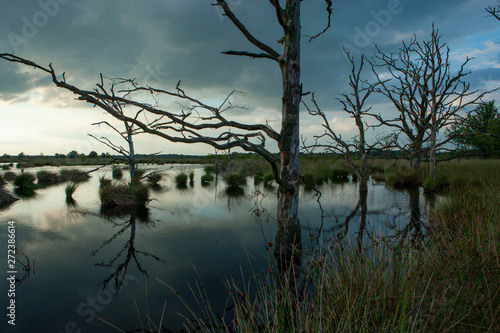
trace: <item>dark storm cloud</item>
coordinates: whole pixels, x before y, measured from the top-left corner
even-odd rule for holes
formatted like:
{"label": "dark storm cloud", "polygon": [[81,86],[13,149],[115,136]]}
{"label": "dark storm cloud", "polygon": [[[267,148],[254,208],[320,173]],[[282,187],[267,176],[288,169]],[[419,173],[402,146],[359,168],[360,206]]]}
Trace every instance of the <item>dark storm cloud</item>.
{"label": "dark storm cloud", "polygon": [[[210,0],[147,1],[97,0],[82,1],[50,0],[31,1],[25,0],[3,1],[0,25],[0,52],[12,52],[43,64],[53,63],[58,72],[65,72],[71,82],[91,88],[96,83],[100,72],[108,76],[135,77],[143,83],[172,89],[181,79],[185,88],[206,97],[222,97],[233,89],[249,92],[245,104],[279,109],[281,98],[280,71],[272,61],[222,55],[221,51],[232,50],[258,51],[239,32]],[[333,27],[323,36],[309,43],[306,38],[324,29],[326,18],[323,1],[303,1],[302,25],[303,37],[302,59],[304,90],[316,92],[319,99],[330,105],[339,92],[345,92],[349,66],[340,49],[341,44],[346,45],[354,55],[372,54],[374,42],[385,50],[396,50],[402,39],[409,39],[414,32],[419,38],[428,38],[433,21],[451,47],[479,33],[491,32],[498,28],[496,21],[485,18],[484,5],[481,1],[433,1],[425,0],[341,1],[334,2]],[[251,1],[233,0],[228,2],[240,19],[256,37],[280,51],[282,47],[277,41],[281,36],[268,1],[260,0]],[[28,79],[28,74],[17,75],[11,64],[0,63],[2,100],[36,86],[37,81]]]}

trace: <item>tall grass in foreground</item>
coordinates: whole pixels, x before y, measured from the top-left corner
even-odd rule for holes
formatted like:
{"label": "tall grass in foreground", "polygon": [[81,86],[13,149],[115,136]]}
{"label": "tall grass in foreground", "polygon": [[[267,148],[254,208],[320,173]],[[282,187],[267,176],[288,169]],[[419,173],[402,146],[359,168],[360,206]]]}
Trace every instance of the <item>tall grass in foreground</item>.
{"label": "tall grass in foreground", "polygon": [[232,313],[221,317],[216,314],[222,309],[212,309],[204,291],[198,288],[197,296],[203,314],[197,317],[195,309],[187,308],[196,319],[185,324],[187,329],[208,332],[222,331],[233,332],[456,332],[500,332],[500,160],[479,161],[468,160],[441,163],[438,171],[447,174],[450,180],[450,187],[444,199],[437,200],[431,214],[430,228],[423,249],[417,249],[407,242],[395,249],[374,241],[368,251],[359,251],[357,244],[345,243],[336,245],[326,252],[305,255],[305,288],[296,291],[286,286],[278,288],[273,274],[267,274],[267,268],[260,274],[256,274],[242,286],[232,281],[228,281],[228,290],[235,305]]}

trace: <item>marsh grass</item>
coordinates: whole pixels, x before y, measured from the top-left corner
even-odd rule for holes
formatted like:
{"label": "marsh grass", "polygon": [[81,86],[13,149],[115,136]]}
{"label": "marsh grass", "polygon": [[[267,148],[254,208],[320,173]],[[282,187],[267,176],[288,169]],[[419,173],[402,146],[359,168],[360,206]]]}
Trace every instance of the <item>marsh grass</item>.
{"label": "marsh grass", "polygon": [[61,176],[57,173],[49,171],[42,171],[44,170],[36,172],[36,176],[38,185],[43,186],[49,186],[61,183],[63,181]]}
{"label": "marsh grass", "polygon": [[72,197],[76,190],[81,184],[79,183],[71,182],[67,184],[65,188],[65,193],[67,198],[70,197]]}
{"label": "marsh grass", "polygon": [[36,179],[35,175],[29,172],[22,172],[15,177],[14,182],[14,186],[20,189],[36,189],[37,187],[38,186],[34,183]]}
{"label": "marsh grass", "polygon": [[216,173],[216,167],[213,165],[208,165],[204,167],[204,170],[206,174],[211,174]]}
{"label": "marsh grass", "polygon": [[262,177],[262,179],[264,183],[264,185],[268,187],[272,185],[271,182],[274,181],[274,176],[272,172],[273,171],[268,171],[270,172],[266,172]]}
{"label": "marsh grass", "polygon": [[76,182],[84,182],[90,179],[90,175],[87,173],[83,171],[77,169],[73,169],[65,168],[66,169],[61,169],[59,173],[61,177],[63,182],[71,181]]}
{"label": "marsh grass", "polygon": [[468,160],[440,163],[438,171],[448,175],[449,185],[445,199],[437,200],[430,214],[431,218],[424,247],[416,248],[408,241],[393,249],[384,243],[375,241],[361,251],[357,244],[349,242],[320,247],[329,250],[306,252],[304,256],[302,288],[296,289],[285,284],[277,285],[273,266],[253,274],[242,283],[227,279],[227,289],[234,305],[230,313],[218,314],[220,309],[213,309],[203,288],[192,289],[202,314],[184,302],[192,317],[186,323],[186,328],[191,331],[212,332],[437,332],[500,332],[500,326],[500,164],[498,160],[487,161]]}
{"label": "marsh grass", "polygon": [[123,171],[121,167],[118,165],[113,165],[112,170],[112,178],[118,180],[122,179],[123,175]]}
{"label": "marsh grass", "polygon": [[13,181],[16,177],[16,173],[15,173],[11,171],[7,171],[9,172],[5,172],[3,175],[4,180],[9,182]]}
{"label": "marsh grass", "polygon": [[187,186],[188,174],[184,172],[180,172],[176,174],[174,180],[175,178],[176,187],[179,188],[186,188]]}
{"label": "marsh grass", "polygon": [[386,184],[392,187],[400,189],[408,188],[417,187],[421,184],[421,177],[419,172],[412,171],[404,167],[400,168],[394,168],[388,171],[386,171],[386,175],[385,180]]}
{"label": "marsh grass", "polygon": [[36,176],[29,172],[22,172],[15,177],[13,182],[14,186],[14,193],[18,196],[25,198],[29,198],[36,195],[35,190],[39,188],[39,185],[35,184]]}
{"label": "marsh grass", "polygon": [[211,174],[205,174],[201,176],[201,183],[203,184],[207,184],[213,181],[214,180],[214,176]]}
{"label": "marsh grass", "polygon": [[241,187],[246,185],[246,177],[244,173],[240,172],[237,172],[233,173],[229,173],[224,176],[224,180],[228,187],[229,188],[236,188]]}
{"label": "marsh grass", "polygon": [[1,186],[0,187],[0,208],[3,208],[8,206],[18,200],[16,197],[15,197],[8,191]]}
{"label": "marsh grass", "polygon": [[150,187],[156,187],[160,186],[159,183],[163,178],[163,175],[160,173],[154,173],[147,176],[146,179],[147,182]]}
{"label": "marsh grass", "polygon": [[326,163],[316,163],[314,164],[310,162],[306,163],[307,162],[302,162],[302,166],[301,173],[302,177],[302,182],[308,184],[312,186],[318,186],[328,182],[329,177],[332,170],[332,167]]}
{"label": "marsh grass", "polygon": [[115,184],[110,180],[104,177],[100,178],[99,196],[102,209],[111,209],[119,207],[126,207],[145,206],[150,201],[149,196],[149,188],[145,185],[139,182],[131,184],[117,183]]}
{"label": "marsh grass", "polygon": [[331,181],[335,183],[339,183],[348,182],[349,180],[349,172],[347,169],[341,168],[336,168],[338,167],[331,169],[330,177]]}

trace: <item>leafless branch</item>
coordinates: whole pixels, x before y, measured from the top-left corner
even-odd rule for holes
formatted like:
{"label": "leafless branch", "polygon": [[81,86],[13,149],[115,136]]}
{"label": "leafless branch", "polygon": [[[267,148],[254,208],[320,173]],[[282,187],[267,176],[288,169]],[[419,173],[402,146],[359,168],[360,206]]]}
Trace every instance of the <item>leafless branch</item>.
{"label": "leafless branch", "polygon": [[[245,37],[249,41],[258,48],[263,51],[269,56],[265,57],[273,60],[279,61],[280,54],[269,46],[263,43],[252,35],[244,25],[234,14],[229,7],[225,0],[216,0],[215,6],[219,6],[223,9],[224,13]],[[284,22],[281,16],[281,12],[277,9],[276,9],[280,14],[280,23]],[[246,54],[237,54],[240,55],[248,55]],[[238,52],[236,51],[228,51],[231,52]],[[254,53],[248,53],[254,55]],[[240,53],[245,53],[244,51]]]}
{"label": "leafless branch", "polygon": [[331,18],[333,13],[333,9],[332,7],[333,5],[332,0],[325,0],[326,5],[327,19],[327,24],[325,28],[322,31],[315,35],[309,38],[309,42],[311,42],[315,39],[324,34],[331,26]]}
{"label": "leafless branch", "polygon": [[[491,5],[487,7],[486,6],[485,10],[487,13],[494,17],[498,20],[500,21],[500,5]],[[500,1],[499,2],[500,4]]]}

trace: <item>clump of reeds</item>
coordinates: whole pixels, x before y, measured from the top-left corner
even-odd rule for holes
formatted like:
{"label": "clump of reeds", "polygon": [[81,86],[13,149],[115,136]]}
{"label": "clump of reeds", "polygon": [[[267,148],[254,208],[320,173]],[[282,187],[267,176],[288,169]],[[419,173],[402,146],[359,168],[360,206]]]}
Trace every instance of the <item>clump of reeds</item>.
{"label": "clump of reeds", "polygon": [[194,182],[194,173],[192,170],[189,174],[189,181],[191,186],[193,186]]}
{"label": "clump of reeds", "polygon": [[101,207],[104,209],[110,209],[120,207],[145,206],[149,201],[149,188],[142,183],[138,182],[131,184],[125,184],[121,183],[117,184],[113,184],[109,179],[103,178],[99,189],[99,196],[101,203]]}
{"label": "clump of reeds", "polygon": [[213,174],[205,174],[201,176],[201,184],[204,185],[204,184],[208,184],[214,180],[214,178]]}
{"label": "clump of reeds", "polygon": [[80,185],[81,183],[70,182],[66,184],[65,190],[66,198],[72,198],[72,197],[76,190]]}
{"label": "clump of reeds", "polygon": [[239,173],[229,173],[224,176],[224,180],[229,188],[234,188],[241,187],[246,185],[246,178],[244,174],[237,172]]}
{"label": "clump of reeds", "polygon": [[206,174],[211,174],[216,173],[216,167],[213,165],[208,165],[204,167],[204,170]]}
{"label": "clump of reeds", "polygon": [[274,180],[274,176],[272,172],[273,171],[268,171],[270,172],[266,172],[263,176],[262,179],[265,185],[271,185],[270,183]]}
{"label": "clump of reeds", "polygon": [[120,206],[131,206],[135,205],[134,199],[130,190],[130,187],[125,184],[114,184],[106,184],[100,187],[99,192],[99,197],[101,204],[101,208],[114,208]]}
{"label": "clump of reeds", "polygon": [[138,182],[138,183],[133,184],[130,186],[130,190],[136,206],[145,206],[150,200],[149,195],[150,197],[150,192],[148,187],[142,183]]}
{"label": "clump of reeds", "polygon": [[14,180],[16,178],[16,174],[14,172],[10,171],[3,173],[3,178],[7,181],[9,182]]}
{"label": "clump of reeds", "polygon": [[113,165],[112,170],[112,178],[115,179],[119,180],[120,179],[123,177],[123,172],[122,168],[118,165]]}
{"label": "clump of reeds", "polygon": [[11,169],[11,165],[7,164],[3,164],[2,166],[2,170],[6,171]]}
{"label": "clump of reeds", "polygon": [[0,208],[3,208],[8,206],[14,202],[18,200],[18,199],[13,196],[12,195],[11,193],[2,187],[0,185]]}
{"label": "clump of reeds", "polygon": [[14,182],[14,186],[21,189],[34,189],[37,187],[34,183],[36,179],[35,175],[29,172],[23,172],[21,173],[15,177]]}
{"label": "clump of reeds", "polygon": [[146,180],[149,186],[153,187],[157,187],[159,186],[159,182],[163,179],[163,175],[160,173],[155,173],[148,175],[146,178]]}
{"label": "clump of reeds", "polygon": [[105,187],[107,186],[111,186],[112,184],[112,180],[103,175],[104,176],[99,177],[99,188]]}
{"label": "clump of reeds", "polygon": [[201,184],[202,186],[206,186],[211,182],[215,179],[214,178],[213,174],[216,173],[216,168],[214,167],[216,166],[210,165],[204,167],[205,174],[201,176]]}
{"label": "clump of reeds", "polygon": [[83,171],[76,169],[71,169],[65,168],[67,169],[61,169],[59,173],[62,179],[62,181],[84,182],[90,179],[90,175],[87,173]]}
{"label": "clump of reeds", "polygon": [[313,186],[319,186],[323,184],[328,182],[329,176],[331,176],[332,169],[329,164],[325,163],[321,163],[317,161],[305,161],[300,165],[304,165],[301,168],[301,173],[302,177],[301,178],[302,182],[306,185]]}
{"label": "clump of reeds", "polygon": [[394,168],[389,171],[386,174],[385,180],[386,184],[395,188],[407,188],[416,187],[420,185],[421,181],[420,174],[416,171],[412,171],[408,169],[404,168]]}
{"label": "clump of reeds", "polygon": [[21,169],[35,167],[35,164],[34,163],[26,162],[18,162],[16,166],[17,169]]}
{"label": "clump of reeds", "polygon": [[35,195],[35,191],[39,186],[34,183],[36,179],[35,175],[31,173],[27,172],[23,172],[15,177],[14,182],[14,187],[15,185],[14,192],[18,195],[24,197],[30,197]]}
{"label": "clump of reeds", "polygon": [[443,174],[439,174],[438,173],[435,181],[434,190],[432,187],[432,181],[428,174],[422,184],[422,186],[425,192],[433,191],[442,191],[447,188],[449,187],[450,183],[447,176]]}
{"label": "clump of reeds", "polygon": [[334,182],[345,182],[349,180],[349,171],[343,168],[333,168],[331,171],[330,177],[333,183]]}
{"label": "clump of reeds", "polygon": [[177,187],[180,188],[186,188],[187,186],[188,174],[184,172],[179,172],[175,177],[174,179]]}
{"label": "clump of reeds", "polygon": [[54,172],[48,171],[38,171],[36,174],[37,181],[38,185],[43,186],[48,186],[58,184],[62,182],[62,178],[61,175]]}

